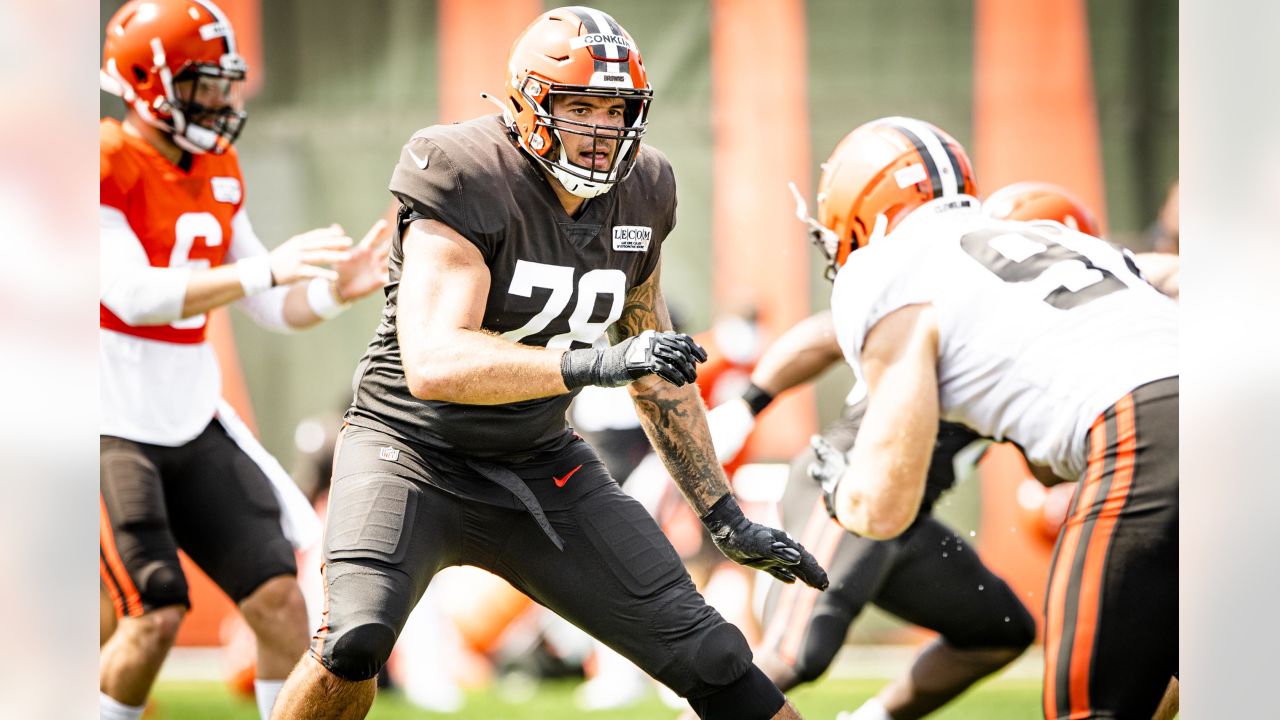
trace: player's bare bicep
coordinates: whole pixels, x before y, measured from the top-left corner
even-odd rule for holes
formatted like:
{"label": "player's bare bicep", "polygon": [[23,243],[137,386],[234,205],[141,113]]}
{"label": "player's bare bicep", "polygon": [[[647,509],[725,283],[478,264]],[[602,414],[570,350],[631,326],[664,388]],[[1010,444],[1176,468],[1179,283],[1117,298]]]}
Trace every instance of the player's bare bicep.
{"label": "player's bare bicep", "polygon": [[938,330],[934,308],[929,304],[916,304],[899,308],[879,320],[868,332],[860,354],[860,363],[869,386],[873,389],[886,369],[893,367],[914,367],[922,372],[935,373],[938,347]]}
{"label": "player's bare bicep", "polygon": [[402,333],[406,324],[422,327],[461,328],[478,328],[483,318],[490,281],[489,271],[480,252],[474,245],[448,226],[433,220],[417,220],[410,225],[403,240],[403,263],[398,291],[397,310]]}

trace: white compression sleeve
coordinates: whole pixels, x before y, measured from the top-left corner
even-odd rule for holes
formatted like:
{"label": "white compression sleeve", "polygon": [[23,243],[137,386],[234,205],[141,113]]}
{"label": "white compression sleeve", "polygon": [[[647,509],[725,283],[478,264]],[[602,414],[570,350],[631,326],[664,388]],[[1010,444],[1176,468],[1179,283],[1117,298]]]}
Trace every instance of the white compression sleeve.
{"label": "white compression sleeve", "polygon": [[[238,306],[262,327],[277,332],[290,332],[294,330],[285,320],[284,313],[285,297],[289,290],[288,286],[278,286],[268,290],[244,297],[237,301]],[[246,210],[242,207],[232,218],[232,239],[227,252],[227,262],[245,261],[260,262],[257,258],[265,258],[269,253],[254,231],[248,218]]]}
{"label": "white compression sleeve", "polygon": [[152,267],[139,239],[130,226],[123,212],[110,206],[100,205],[100,301],[125,323],[136,326],[169,324],[181,318],[190,268]]}

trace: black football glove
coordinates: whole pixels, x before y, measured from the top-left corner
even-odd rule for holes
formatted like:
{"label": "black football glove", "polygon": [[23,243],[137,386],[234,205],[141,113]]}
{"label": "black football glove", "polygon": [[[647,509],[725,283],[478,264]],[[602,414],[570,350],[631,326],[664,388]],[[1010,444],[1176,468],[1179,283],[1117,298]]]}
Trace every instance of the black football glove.
{"label": "black football glove", "polygon": [[696,364],[707,360],[707,352],[687,334],[665,331],[647,330],[605,349],[588,348],[568,351],[563,355],[561,367],[563,380],[569,389],[591,385],[606,387],[620,387],[648,374],[655,374],[678,387],[696,380]]}
{"label": "black football glove", "polygon": [[835,506],[835,495],[837,486],[847,467],[846,455],[834,447],[824,438],[818,435],[813,435],[810,442],[815,452],[815,459],[808,467],[808,475],[822,486],[824,505],[831,518],[837,519],[837,514]]}
{"label": "black football glove", "polygon": [[798,577],[807,584],[824,591],[829,585],[827,574],[814,557],[784,531],[755,523],[746,518],[732,494],[727,494],[715,503],[701,519],[717,546],[726,557],[739,564],[767,572],[783,582],[792,583]]}

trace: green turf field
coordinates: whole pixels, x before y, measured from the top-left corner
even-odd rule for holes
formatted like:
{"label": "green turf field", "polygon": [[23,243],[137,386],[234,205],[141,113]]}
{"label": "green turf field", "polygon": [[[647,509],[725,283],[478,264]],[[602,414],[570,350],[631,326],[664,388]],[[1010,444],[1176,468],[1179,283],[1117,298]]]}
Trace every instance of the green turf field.
{"label": "green turf field", "polygon": [[[577,682],[556,682],[540,684],[530,697],[521,692],[518,700],[493,690],[469,694],[466,706],[461,712],[447,716],[414,709],[393,692],[381,693],[369,716],[370,720],[398,720],[412,718],[464,718],[474,720],[555,720],[580,717],[595,720],[671,720],[679,714],[655,698],[623,710],[586,713],[576,709],[571,698]],[[207,719],[256,720],[258,713],[250,700],[232,697],[224,684],[217,682],[164,682],[157,685],[153,699],[155,707],[147,720],[203,720]],[[998,678],[980,685],[932,717],[941,720],[1022,720],[1039,717],[1039,680]],[[884,681],[832,679],[791,693],[791,697],[805,717],[814,720],[832,720],[838,711],[855,708],[883,685]]]}

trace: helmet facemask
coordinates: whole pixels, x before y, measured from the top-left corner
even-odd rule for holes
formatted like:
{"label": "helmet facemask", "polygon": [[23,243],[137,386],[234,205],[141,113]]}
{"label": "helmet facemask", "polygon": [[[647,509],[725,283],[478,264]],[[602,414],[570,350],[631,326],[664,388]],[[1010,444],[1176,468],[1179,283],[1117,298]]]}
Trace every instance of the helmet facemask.
{"label": "helmet facemask", "polygon": [[[534,123],[528,135],[517,132],[521,146],[564,186],[566,190],[577,197],[590,198],[606,193],[618,182],[626,178],[634,166],[645,130],[652,93],[648,88],[639,89],[555,84],[528,75],[517,87],[521,98],[534,113]],[[568,96],[582,96],[602,98],[621,98],[624,102],[622,124],[617,126],[579,121],[551,114],[552,98]],[[573,162],[567,154],[564,141],[565,134],[590,138],[592,152],[611,152],[609,166],[602,168],[588,168]]]}
{"label": "helmet facemask", "polygon": [[128,0],[108,22],[100,78],[102,90],[121,97],[143,122],[165,134],[179,148],[190,153],[226,153],[241,131],[245,120],[242,85],[248,71],[244,58],[237,52],[233,27],[219,8],[209,0]]}
{"label": "helmet facemask", "polygon": [[223,153],[235,142],[248,116],[243,110],[243,88],[244,74],[206,65],[188,66],[172,83],[173,91],[169,109],[174,128],[173,138],[177,144],[190,152]]}
{"label": "helmet facemask", "polygon": [[841,242],[838,234],[820,223],[808,213],[807,204],[794,182],[789,182],[788,186],[796,202],[796,217],[806,225],[806,233],[810,242],[818,248],[826,263],[823,275],[828,280],[833,280],[843,260],[840,256],[840,250]]}

